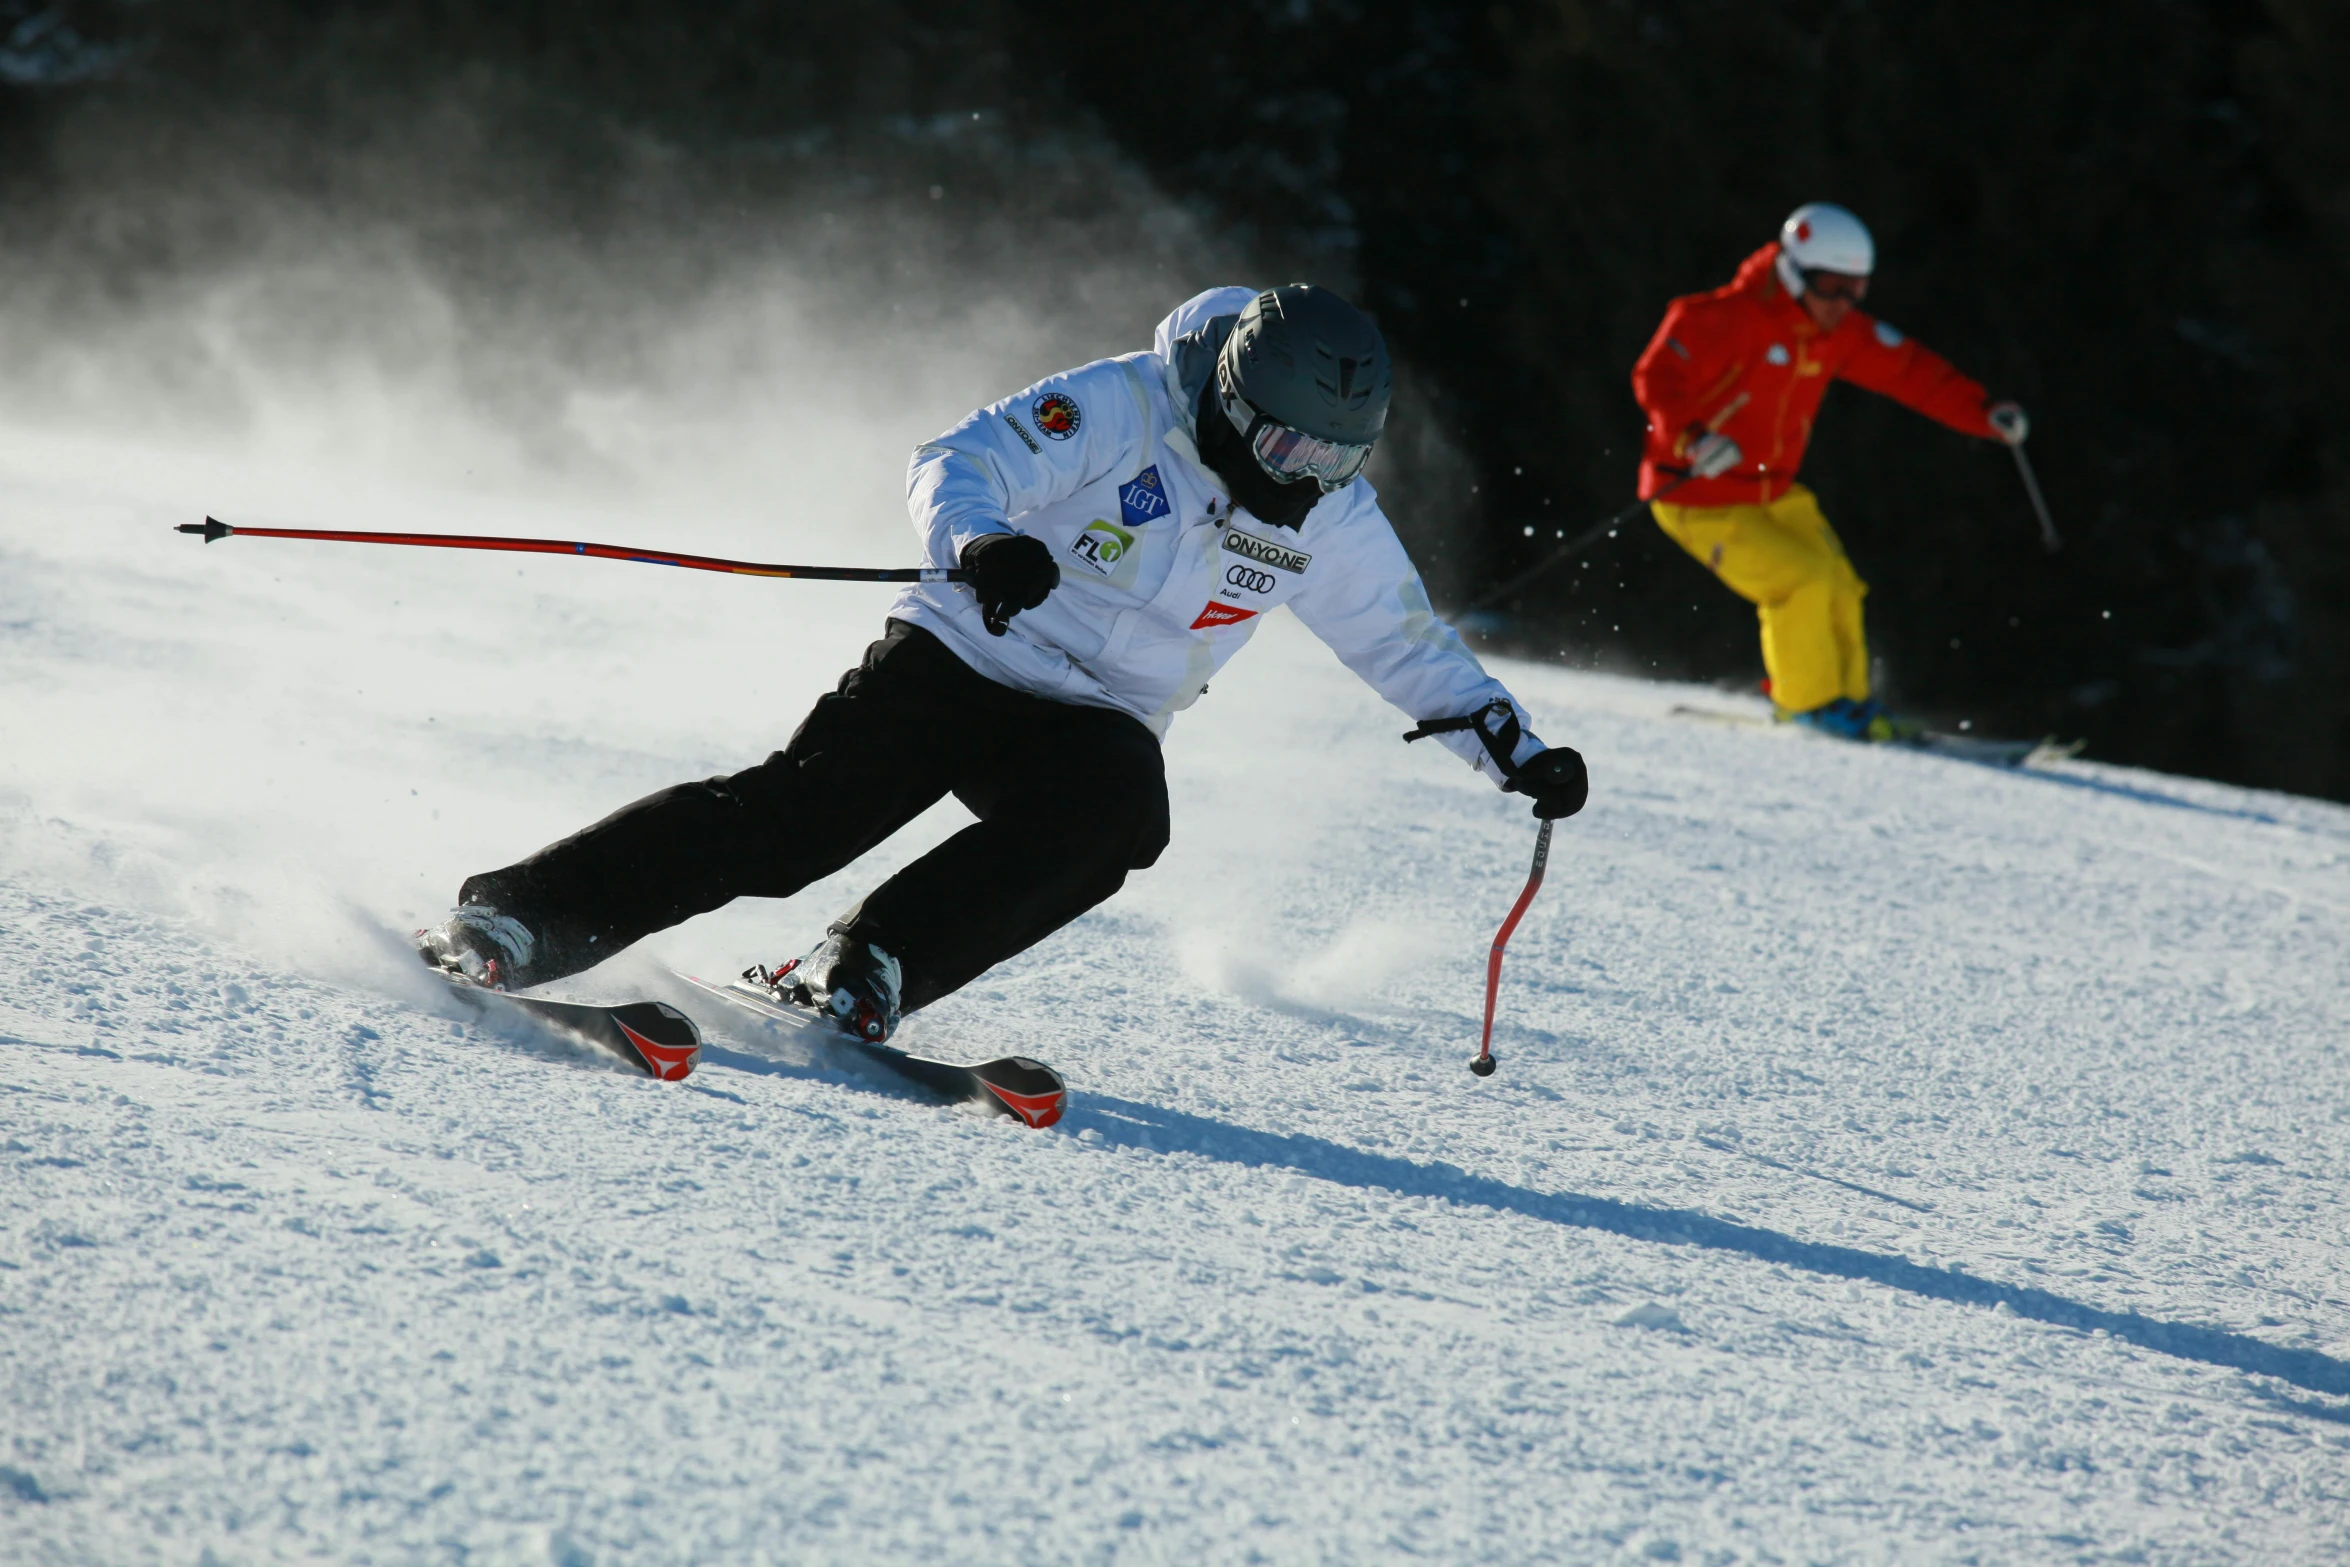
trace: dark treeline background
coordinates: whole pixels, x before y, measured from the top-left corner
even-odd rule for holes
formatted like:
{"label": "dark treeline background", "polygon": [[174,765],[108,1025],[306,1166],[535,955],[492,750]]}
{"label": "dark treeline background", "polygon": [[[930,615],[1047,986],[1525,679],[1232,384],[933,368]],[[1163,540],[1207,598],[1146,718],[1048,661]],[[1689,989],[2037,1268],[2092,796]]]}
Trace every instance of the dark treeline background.
{"label": "dark treeline background", "polygon": [[[1134,204],[1117,171],[1139,171],[1259,281],[1301,276],[1345,286],[1378,315],[1407,366],[1423,440],[1384,457],[1384,484],[1441,598],[1463,605],[1629,495],[1639,422],[1626,375],[1670,296],[1718,285],[1800,200],[1840,200],[1876,230],[1881,267],[1869,305],[2033,412],[2032,449],[2069,548],[2046,558],[2008,458],[1846,387],[1833,392],[1806,473],[1871,583],[1871,637],[1898,703],[1990,732],[2086,736],[2092,756],[2350,799],[2350,24],[2343,0],[2183,0],[1993,8],[1960,0],[1508,0],[1477,7],[1399,0],[1143,3],[1094,8],[892,0],[852,7],[694,0],[82,0],[0,0],[0,120],[11,243],[43,245],[104,280],[245,242],[207,203],[227,184],[446,238],[458,270],[497,270],[484,226],[554,227],[580,242],[670,221],[706,240],[739,213],[779,222],[817,186],[919,205],[930,186],[1013,231]],[[1643,523],[1507,602],[1480,632],[1513,651],[1748,685],[1760,674],[1751,613]],[[1068,284],[1046,245],[1035,258],[1040,292]]]}

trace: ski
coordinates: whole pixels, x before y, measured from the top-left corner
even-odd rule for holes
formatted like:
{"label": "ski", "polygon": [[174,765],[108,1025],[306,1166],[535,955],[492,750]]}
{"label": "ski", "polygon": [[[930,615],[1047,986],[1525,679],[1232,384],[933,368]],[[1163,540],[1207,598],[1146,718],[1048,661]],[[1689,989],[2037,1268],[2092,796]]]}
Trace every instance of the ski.
{"label": "ski", "polygon": [[[1928,730],[1900,738],[1874,743],[2002,768],[2021,769],[2069,759],[2084,750],[2085,741],[2060,741],[2052,736],[2032,741],[1994,739],[1965,734]],[[1681,704],[1669,709],[1668,717],[1770,731],[1784,731],[1793,727],[1760,715]]]}
{"label": "ski", "polygon": [[2021,769],[2069,759],[2085,748],[2085,741],[2062,742],[2051,736],[2034,741],[1996,739],[1936,731],[1926,731],[1914,736],[1887,743],[1909,749],[1987,765]]}
{"label": "ski", "polygon": [[[822,1028],[825,1040],[855,1049],[865,1059],[950,1101],[977,1103],[998,1114],[1015,1117],[1031,1128],[1047,1128],[1060,1120],[1067,1106],[1067,1085],[1055,1070],[1028,1057],[1009,1057],[967,1066],[916,1056],[887,1045],[873,1043],[829,1027]],[[722,984],[679,972],[677,977],[699,990],[772,1024],[794,1029],[823,1025],[823,1018],[808,1009],[776,1000],[771,992],[745,978]]]}
{"label": "ski", "polygon": [[702,1045],[699,1030],[689,1017],[663,1002],[645,1001],[609,1006],[516,995],[485,988],[446,974],[451,989],[469,1005],[486,1014],[517,1015],[610,1054],[660,1081],[680,1081],[693,1073]]}
{"label": "ski", "polygon": [[1705,707],[1688,704],[1677,704],[1668,709],[1667,716],[1677,719],[1710,723],[1734,727],[1773,730],[1779,727],[1774,720],[1753,714]]}

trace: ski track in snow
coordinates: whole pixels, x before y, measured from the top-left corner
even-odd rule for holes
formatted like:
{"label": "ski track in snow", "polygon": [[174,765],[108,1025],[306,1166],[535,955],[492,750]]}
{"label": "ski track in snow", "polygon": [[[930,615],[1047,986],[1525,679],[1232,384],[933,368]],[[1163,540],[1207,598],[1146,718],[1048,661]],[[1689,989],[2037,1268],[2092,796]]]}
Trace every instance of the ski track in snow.
{"label": "ski track in snow", "polygon": [[[692,922],[562,992],[668,995],[713,1039],[692,1082],[669,1086],[449,1005],[400,947],[468,872],[504,862],[653,786],[763,757],[879,628],[881,593],[549,561],[170,537],[194,493],[262,522],[320,514],[362,528],[412,512],[296,476],[127,455],[111,469],[13,437],[0,483],[0,1323],[0,1557],[25,1563],[330,1562],[2316,1562],[2350,1555],[2349,1161],[2350,810],[2076,761],[2027,775],[1665,716],[1715,693],[1504,665],[1547,737],[1584,748],[1596,782],[1508,956],[1494,1079],[1470,1078],[1485,944],[1526,874],[1527,812],[1427,746],[1283,617],[1170,736],[1175,846],[1109,905],[910,1024],[910,1047],[970,1059],[1018,1050],[1064,1070],[1075,1107],[1046,1134],[928,1103],[836,1057],[660,987],[663,964],[717,974],[804,948],[832,912],[961,819],[950,803],[840,878]],[[664,544],[788,556],[778,531],[664,524]],[[550,515],[440,496],[437,526],[558,531]],[[559,531],[626,539],[645,524],[572,515]]]}

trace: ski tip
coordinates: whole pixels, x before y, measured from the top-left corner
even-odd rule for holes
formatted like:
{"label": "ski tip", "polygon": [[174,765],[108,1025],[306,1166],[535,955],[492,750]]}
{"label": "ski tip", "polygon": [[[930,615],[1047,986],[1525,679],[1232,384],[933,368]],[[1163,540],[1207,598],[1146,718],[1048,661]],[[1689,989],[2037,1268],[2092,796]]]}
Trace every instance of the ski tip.
{"label": "ski tip", "polygon": [[208,515],[202,524],[183,524],[176,527],[178,533],[193,535],[201,535],[207,544],[231,535],[234,530],[229,526]]}
{"label": "ski tip", "polygon": [[689,1017],[664,1003],[652,1002],[612,1010],[612,1020],[637,1055],[644,1070],[657,1080],[669,1082],[682,1081],[692,1073],[698,1063],[702,1043],[698,1029]]}
{"label": "ski tip", "polygon": [[1012,1056],[969,1069],[1000,1110],[1016,1117],[1033,1130],[1048,1128],[1061,1120],[1067,1107],[1067,1087],[1056,1071],[1035,1060]]}
{"label": "ski tip", "polygon": [[2034,766],[2073,759],[2086,750],[2086,739],[2062,740],[2053,734],[2045,737],[2023,758],[2023,765]]}
{"label": "ski tip", "polygon": [[1040,1096],[1021,1095],[989,1082],[986,1089],[1004,1108],[1033,1130],[1049,1128],[1061,1120],[1066,1108],[1066,1094],[1058,1092]]}

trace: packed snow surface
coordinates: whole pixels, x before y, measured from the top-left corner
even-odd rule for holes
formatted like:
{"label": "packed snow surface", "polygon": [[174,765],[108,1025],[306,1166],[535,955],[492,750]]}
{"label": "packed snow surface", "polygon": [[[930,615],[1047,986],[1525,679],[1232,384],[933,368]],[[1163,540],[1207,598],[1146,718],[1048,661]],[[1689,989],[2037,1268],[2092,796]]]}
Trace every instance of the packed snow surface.
{"label": "packed snow surface", "polygon": [[[1485,952],[1533,848],[1528,811],[1429,746],[1282,617],[1170,736],[1175,845],[1107,906],[908,1025],[909,1046],[962,1059],[1026,1052],[1066,1072],[1074,1108],[1047,1133],[949,1108],[700,1003],[712,1045],[690,1083],[669,1085],[451,1007],[401,944],[458,886],[654,787],[762,758],[878,630],[887,590],[738,579],[572,560],[176,537],[209,506],[236,521],[534,532],[750,555],[904,561],[906,538],[408,493],[24,435],[0,453],[0,1557],[21,1563],[252,1562],[2314,1562],[2350,1556],[2349,811],[2077,761],[2022,774],[1671,716],[1719,695],[1546,667],[1502,666],[1550,738],[1585,750],[1595,783],[1508,955],[1493,1079],[1470,1076]],[[963,819],[950,803],[833,881],[689,923],[560,991],[683,1000],[666,968],[717,975],[803,950],[833,912]]]}

